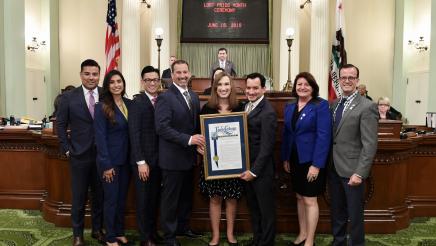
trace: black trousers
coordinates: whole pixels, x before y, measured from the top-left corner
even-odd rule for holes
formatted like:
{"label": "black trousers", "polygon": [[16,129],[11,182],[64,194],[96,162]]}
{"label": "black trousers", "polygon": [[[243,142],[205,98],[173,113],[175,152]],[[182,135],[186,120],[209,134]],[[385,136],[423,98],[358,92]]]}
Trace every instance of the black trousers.
{"label": "black trousers", "polygon": [[81,156],[77,157],[71,156],[70,159],[71,184],[72,192],[72,202],[71,215],[73,231],[73,236],[83,236],[85,211],[85,208],[88,197],[88,190],[90,187],[91,195],[90,199],[91,201],[91,207],[92,229],[94,231],[98,231],[102,229],[103,215],[103,190],[100,178],[97,171],[96,161],[96,153],[94,149]]}
{"label": "black trousers", "polygon": [[193,169],[184,171],[162,170],[162,179],[161,202],[161,228],[164,234],[165,244],[173,244],[176,240],[176,232],[183,232],[189,229],[189,222],[192,209],[193,178]]}
{"label": "black trousers", "polygon": [[275,244],[276,224],[275,198],[273,184],[273,175],[266,174],[256,178],[250,182],[246,182],[246,187],[247,203],[251,216],[251,222],[253,233],[253,242],[259,246],[271,246]]}
{"label": "black trousers", "polygon": [[[336,246],[348,245],[353,246],[360,246],[365,245],[364,216],[364,191],[365,187],[364,182],[357,186],[348,186],[349,178],[340,177],[332,167],[328,172],[329,191],[331,198],[331,223],[333,236],[334,238],[333,245]],[[347,245],[347,234],[348,220],[350,223],[350,237]]]}
{"label": "black trousers", "polygon": [[132,165],[132,171],[133,179],[135,180],[136,196],[136,219],[141,241],[155,240],[154,236],[157,232],[157,223],[158,203],[160,198],[161,186],[161,181],[162,177],[160,167],[150,167],[150,175],[148,181],[143,181],[139,179],[139,177],[137,165]]}

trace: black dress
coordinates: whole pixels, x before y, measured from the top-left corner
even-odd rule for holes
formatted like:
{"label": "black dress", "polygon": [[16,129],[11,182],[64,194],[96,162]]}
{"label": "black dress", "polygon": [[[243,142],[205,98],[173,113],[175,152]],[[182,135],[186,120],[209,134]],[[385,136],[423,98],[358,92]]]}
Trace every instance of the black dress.
{"label": "black dress", "polygon": [[[211,198],[215,196],[219,196],[225,199],[238,199],[242,196],[243,190],[243,182],[238,178],[225,179],[213,180],[205,180],[204,171],[203,167],[200,170],[200,178],[199,187],[202,194]],[[217,109],[211,108],[207,104],[203,106],[200,115],[205,114],[216,114],[220,112]],[[232,111],[235,112],[239,112],[244,111],[243,105],[240,105]]]}
{"label": "black dress", "polygon": [[[319,173],[316,180],[308,183],[307,176],[309,169],[312,164],[311,162],[304,163],[300,163],[297,148],[294,142],[292,146],[290,162],[291,162],[291,176],[293,191],[303,196],[308,197],[315,197],[325,192],[325,184],[326,180],[325,175],[325,168],[320,168]],[[292,128],[295,130],[297,121],[300,116],[300,113],[304,110],[298,111],[298,105],[296,102],[294,112],[291,123]]]}

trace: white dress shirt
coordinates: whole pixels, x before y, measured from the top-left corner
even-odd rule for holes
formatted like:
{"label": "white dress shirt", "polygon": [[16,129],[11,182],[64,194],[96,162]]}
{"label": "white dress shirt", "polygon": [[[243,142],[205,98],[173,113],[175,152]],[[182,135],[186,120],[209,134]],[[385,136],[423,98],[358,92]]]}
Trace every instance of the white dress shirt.
{"label": "white dress shirt", "polygon": [[[83,91],[87,106],[89,107],[89,91],[90,91],[92,90],[89,90],[82,85],[82,87]],[[99,98],[98,87],[95,87],[92,91],[94,98],[95,102],[95,103],[99,102]]]}

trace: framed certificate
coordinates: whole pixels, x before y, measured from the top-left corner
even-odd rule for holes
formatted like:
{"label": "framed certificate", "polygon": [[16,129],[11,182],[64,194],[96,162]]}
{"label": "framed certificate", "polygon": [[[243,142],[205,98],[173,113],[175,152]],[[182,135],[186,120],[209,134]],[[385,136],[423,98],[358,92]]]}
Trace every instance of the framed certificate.
{"label": "framed certificate", "polygon": [[244,112],[236,112],[238,113],[215,114],[200,115],[201,127],[201,131],[205,138],[204,163],[204,172],[206,180],[232,178],[239,177],[240,174],[250,168],[247,130],[247,114]]}

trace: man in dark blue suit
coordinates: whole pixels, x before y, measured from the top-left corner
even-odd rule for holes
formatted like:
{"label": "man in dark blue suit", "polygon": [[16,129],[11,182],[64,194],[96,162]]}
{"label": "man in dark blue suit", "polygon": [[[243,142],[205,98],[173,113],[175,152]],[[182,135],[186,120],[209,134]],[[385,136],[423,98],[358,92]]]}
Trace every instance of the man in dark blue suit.
{"label": "man in dark blue suit", "polygon": [[[94,139],[93,115],[95,104],[99,99],[99,90],[98,86],[100,74],[100,67],[96,61],[89,59],[82,62],[80,76],[82,85],[62,95],[57,116],[57,127],[58,137],[60,142],[61,152],[69,158],[71,174],[72,200],[71,214],[73,231],[73,245],[84,245],[83,235],[85,211],[85,207],[87,199],[88,189],[91,186],[91,198],[92,236],[102,242],[104,238],[102,231],[102,212],[103,194],[101,182],[98,176],[96,162],[96,149]],[[70,138],[68,138],[67,131],[68,127],[70,130]]]}
{"label": "man in dark blue suit", "polygon": [[160,81],[159,74],[159,70],[151,66],[145,66],[141,73],[141,82],[144,92],[135,96],[129,114],[129,132],[131,145],[132,167],[133,174],[136,186],[136,219],[141,242],[140,246],[154,246],[158,238],[156,223],[157,217],[157,211],[160,192],[161,176],[161,172],[158,163],[158,138],[155,128],[155,119],[154,114]]}
{"label": "man in dark blue suit", "polygon": [[198,115],[200,110],[200,104],[198,96],[193,92],[188,89],[188,82],[191,76],[188,63],[183,60],[176,60],[172,66],[172,77],[173,83],[167,91],[159,96],[156,107],[155,118],[156,130],[159,137],[159,165],[162,170],[162,181],[163,185],[161,195],[161,227],[164,234],[166,245],[181,245],[176,239],[176,234],[191,237],[196,237],[200,235],[192,231],[189,226],[189,220],[192,208],[193,174],[193,170],[196,160],[196,146],[204,146],[204,136],[197,134]]}

